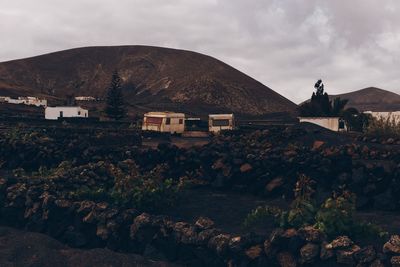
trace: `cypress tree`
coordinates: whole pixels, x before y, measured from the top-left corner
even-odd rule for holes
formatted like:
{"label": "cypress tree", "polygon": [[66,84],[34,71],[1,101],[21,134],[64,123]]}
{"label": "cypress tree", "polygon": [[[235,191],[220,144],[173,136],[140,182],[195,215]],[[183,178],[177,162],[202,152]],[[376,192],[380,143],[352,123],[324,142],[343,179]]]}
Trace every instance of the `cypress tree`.
{"label": "cypress tree", "polygon": [[123,97],[121,83],[121,79],[117,71],[115,71],[112,76],[111,83],[108,89],[106,103],[106,107],[105,112],[108,117],[115,120],[119,120],[125,117],[126,115],[125,102],[124,104]]}

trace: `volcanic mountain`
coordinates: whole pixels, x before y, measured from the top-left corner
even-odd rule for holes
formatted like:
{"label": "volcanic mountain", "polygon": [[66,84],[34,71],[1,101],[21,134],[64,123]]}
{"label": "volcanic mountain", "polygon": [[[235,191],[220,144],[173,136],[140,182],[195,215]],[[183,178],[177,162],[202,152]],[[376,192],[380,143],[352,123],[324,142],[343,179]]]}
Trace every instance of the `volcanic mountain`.
{"label": "volcanic mountain", "polygon": [[297,106],[293,103],[264,85],[230,66],[212,57],[189,51],[147,46],[118,46],[114,47],[90,47],[67,50],[29,58],[0,63],[0,95],[17,96],[38,96],[48,98],[51,106],[52,100],[63,99],[73,96],[91,96],[104,99],[110,82],[112,73],[117,69],[123,82],[123,93],[130,110],[164,110],[181,111],[191,114],[207,114],[213,112],[233,112],[239,114],[258,116],[282,113],[294,114]]}
{"label": "volcanic mountain", "polygon": [[331,99],[338,97],[342,99],[348,99],[349,101],[346,107],[352,107],[356,108],[360,111],[396,111],[400,110],[400,95],[389,91],[373,87],[367,88],[343,94],[330,96]]}

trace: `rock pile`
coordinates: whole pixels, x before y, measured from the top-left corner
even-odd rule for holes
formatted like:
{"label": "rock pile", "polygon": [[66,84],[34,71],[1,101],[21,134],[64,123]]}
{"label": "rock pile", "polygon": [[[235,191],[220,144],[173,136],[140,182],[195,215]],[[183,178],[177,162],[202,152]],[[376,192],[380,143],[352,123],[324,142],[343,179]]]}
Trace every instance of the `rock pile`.
{"label": "rock pile", "polygon": [[53,194],[50,188],[43,187],[41,192],[37,188],[38,184],[33,183],[26,185],[13,181],[2,182],[1,195],[5,194],[4,203],[1,207],[1,219],[14,222],[18,221],[21,227],[46,233],[74,247],[106,247],[117,251],[132,252],[165,260],[183,262],[189,265],[210,266],[309,266],[397,266],[400,256],[400,238],[393,235],[383,248],[383,252],[371,246],[360,247],[347,236],[340,236],[330,241],[324,234],[311,226],[305,227],[298,230],[276,228],[267,239],[253,234],[238,236],[226,233],[214,227],[213,221],[208,218],[200,217],[193,224],[175,220],[165,216],[157,216],[139,212],[138,210],[118,207],[105,202],[98,202],[86,200],[77,201],[61,198]]}
{"label": "rock pile", "polygon": [[63,161],[70,161],[79,164],[108,159],[112,159],[116,161],[121,160],[125,157],[126,151],[131,151],[141,144],[141,139],[139,133],[132,131],[115,131],[109,130],[75,129],[45,129],[39,130],[19,129],[18,128],[0,132],[0,166],[4,168],[11,169],[22,168],[27,171],[35,171],[42,167],[50,168],[55,167]]}
{"label": "rock pile", "polygon": [[156,149],[149,149],[141,150],[136,153],[135,160],[144,169],[150,169],[161,163],[169,166],[168,176],[177,179],[186,176],[200,181],[204,184],[223,189],[233,189],[270,197],[284,195],[291,198],[293,188],[299,173],[303,173],[315,180],[319,188],[318,193],[330,192],[344,186],[349,190],[357,194],[358,203],[359,207],[372,207],[385,210],[394,210],[400,208],[400,153],[397,149],[389,150],[385,147],[372,147],[357,143],[339,144],[329,144],[322,141],[310,144],[300,142],[305,133],[299,130],[289,129],[258,131],[251,133],[233,133],[216,137],[207,146],[184,149],[171,145],[163,144]]}

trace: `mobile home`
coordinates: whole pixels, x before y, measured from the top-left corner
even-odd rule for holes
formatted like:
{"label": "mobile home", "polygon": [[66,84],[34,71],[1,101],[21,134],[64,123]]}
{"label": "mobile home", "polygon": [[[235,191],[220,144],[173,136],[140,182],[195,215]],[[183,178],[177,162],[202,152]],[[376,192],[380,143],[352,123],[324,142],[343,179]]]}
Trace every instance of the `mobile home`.
{"label": "mobile home", "polygon": [[149,112],[144,114],[144,117],[142,126],[142,130],[147,131],[167,132],[172,133],[183,133],[185,129],[184,124],[185,114],[181,113],[167,112]]}
{"label": "mobile home", "polygon": [[209,117],[209,132],[218,133],[222,130],[233,130],[234,128],[234,115],[232,114],[210,114]]}
{"label": "mobile home", "polygon": [[84,109],[80,107],[68,106],[58,106],[56,107],[47,107],[45,110],[45,119],[50,120],[57,120],[60,118],[87,118],[88,116],[88,110]]}

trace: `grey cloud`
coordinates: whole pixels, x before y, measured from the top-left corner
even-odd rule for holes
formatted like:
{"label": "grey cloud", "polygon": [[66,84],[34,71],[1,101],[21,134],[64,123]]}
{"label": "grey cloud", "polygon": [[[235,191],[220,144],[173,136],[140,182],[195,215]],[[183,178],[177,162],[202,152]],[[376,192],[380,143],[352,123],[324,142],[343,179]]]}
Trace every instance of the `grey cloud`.
{"label": "grey cloud", "polygon": [[0,60],[10,60],[74,47],[98,45],[142,44],[171,47],[192,50],[213,56],[229,64],[255,78],[295,102],[300,102],[310,96],[315,79],[321,78],[325,81],[328,92],[333,94],[362,88],[368,86],[377,86],[400,93],[400,77],[398,67],[400,59],[400,18],[397,14],[400,10],[400,3],[396,0],[337,0],[333,1],[319,0],[172,0],[122,0],[118,1],[104,0],[72,0],[68,1],[52,0],[25,1],[21,0],[0,0],[0,33],[3,38],[0,44]]}

